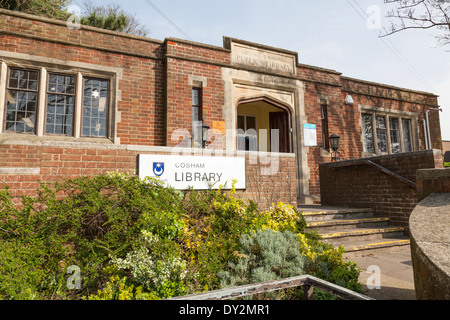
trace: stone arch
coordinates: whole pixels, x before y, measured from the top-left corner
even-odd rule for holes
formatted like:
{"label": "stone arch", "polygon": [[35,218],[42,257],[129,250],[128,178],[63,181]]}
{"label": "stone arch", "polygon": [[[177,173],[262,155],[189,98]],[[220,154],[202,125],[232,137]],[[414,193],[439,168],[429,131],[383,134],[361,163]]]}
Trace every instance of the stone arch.
{"label": "stone arch", "polygon": [[[293,153],[293,144],[292,115],[293,111],[291,106],[281,101],[266,95],[262,95],[241,99],[237,102],[235,107],[236,121],[236,127],[242,130],[246,130],[245,121],[253,118],[252,123],[254,124],[256,133],[254,137],[258,144],[256,147],[251,148],[248,146],[244,147],[244,150],[253,151],[266,151],[288,153]],[[241,146],[238,142],[238,149],[242,150],[242,143],[246,143],[241,141]],[[271,136],[275,132],[279,134],[276,136]],[[249,139],[244,134],[243,139]],[[239,110],[241,107],[241,113]]]}

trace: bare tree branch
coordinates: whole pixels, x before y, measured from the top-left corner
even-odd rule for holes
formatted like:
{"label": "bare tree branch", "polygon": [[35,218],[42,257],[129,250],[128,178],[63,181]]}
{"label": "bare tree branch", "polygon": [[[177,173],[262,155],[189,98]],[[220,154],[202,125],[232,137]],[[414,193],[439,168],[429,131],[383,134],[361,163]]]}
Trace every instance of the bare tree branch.
{"label": "bare tree branch", "polygon": [[450,0],[384,0],[384,3],[388,5],[395,5],[395,7],[387,12],[387,16],[390,20],[390,26],[388,30],[385,29],[385,34],[381,35],[383,37],[391,35],[398,32],[410,29],[428,29],[435,28],[441,32],[436,36],[439,44],[444,45],[450,44]]}

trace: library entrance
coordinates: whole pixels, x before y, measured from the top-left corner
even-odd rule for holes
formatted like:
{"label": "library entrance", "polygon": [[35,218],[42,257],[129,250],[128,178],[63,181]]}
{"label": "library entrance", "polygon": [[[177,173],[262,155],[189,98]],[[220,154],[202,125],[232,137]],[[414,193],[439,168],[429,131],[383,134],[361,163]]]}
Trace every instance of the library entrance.
{"label": "library entrance", "polygon": [[246,151],[255,151],[272,152],[289,153],[293,153],[292,142],[292,128],[291,115],[289,109],[281,103],[276,102],[269,98],[263,97],[258,98],[243,100],[238,103],[237,110],[237,150]]}

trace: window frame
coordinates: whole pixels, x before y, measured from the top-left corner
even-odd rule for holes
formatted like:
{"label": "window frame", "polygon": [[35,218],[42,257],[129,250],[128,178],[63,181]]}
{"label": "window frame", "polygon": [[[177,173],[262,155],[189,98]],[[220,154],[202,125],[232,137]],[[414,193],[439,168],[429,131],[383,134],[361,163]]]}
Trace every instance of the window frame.
{"label": "window frame", "polygon": [[[62,60],[60,64],[49,64],[43,61],[32,61],[13,58],[9,59],[7,58],[0,62],[0,135],[22,136],[27,139],[34,137],[41,139],[77,139],[74,141],[96,141],[103,143],[108,140],[113,143],[117,143],[115,129],[116,131],[116,111],[117,104],[116,100],[117,78],[121,77],[119,69],[106,70],[76,67],[76,70],[69,70]],[[37,86],[37,90],[32,92],[37,94],[36,99],[35,126],[33,132],[15,132],[10,130],[6,131],[8,94],[10,90],[19,90],[9,87],[10,74],[12,70],[34,71],[38,73]],[[46,133],[48,98],[48,94],[60,94],[55,92],[50,92],[48,87],[51,75],[55,75],[74,76],[74,98],[72,125],[72,134]],[[107,110],[106,119],[106,136],[82,136],[82,117],[84,88],[83,84],[85,78],[92,78],[108,82],[108,91],[106,97],[106,106]]]}
{"label": "window frame", "polygon": [[[376,150],[378,154],[389,154],[390,152],[390,133],[387,122],[389,121],[387,117],[388,116],[375,114],[375,128],[374,126],[375,131],[377,144],[376,145]],[[386,151],[380,151],[380,143],[381,131],[385,132],[384,133],[386,146]],[[384,128],[380,127],[378,119],[382,119],[384,123]]]}
{"label": "window frame", "polygon": [[[79,108],[80,112],[79,119],[79,134],[81,138],[86,138],[109,139],[111,137],[110,128],[111,126],[110,121],[111,115],[110,117],[111,107],[110,99],[111,93],[111,79],[107,79],[95,76],[89,75],[85,75],[87,76],[82,76],[81,81],[81,104]],[[93,136],[89,135],[89,136],[83,134],[83,122],[84,106],[85,80],[88,79],[102,81],[107,81],[107,90],[106,103],[105,105],[107,109],[106,114],[106,129],[105,136]]]}
{"label": "window frame", "polygon": [[[196,142],[198,145],[197,147],[201,147],[203,142],[202,139],[202,129],[201,125],[200,128],[196,126],[196,122],[199,123],[203,124],[203,88],[199,86],[193,86],[191,89],[192,108],[191,109],[192,132],[192,147],[196,147]],[[197,92],[198,96],[198,104],[194,104],[194,92]],[[194,108],[197,108],[198,114],[198,120],[194,120]],[[195,136],[200,132],[200,136],[199,137]]]}
{"label": "window frame", "polygon": [[[43,117],[43,136],[54,136],[61,137],[59,136],[70,137],[75,137],[75,118],[77,115],[76,109],[77,97],[79,93],[77,91],[78,79],[77,74],[66,73],[50,71],[47,71],[45,94],[44,116]],[[49,93],[48,88],[50,81],[50,75],[73,76],[75,80],[74,81],[74,90],[73,97],[74,101],[73,105],[72,122],[72,134],[65,134],[47,133],[46,131],[47,119],[48,97],[49,94],[62,95],[68,95],[70,94],[58,93]]]}
{"label": "window frame", "polygon": [[402,150],[403,150],[404,142],[405,141],[404,138],[405,133],[404,130],[404,121],[408,121],[409,123],[409,132],[410,144],[411,150],[409,151],[404,151],[405,152],[410,152],[414,151],[413,128],[413,123],[412,119],[407,118],[403,118],[399,120],[401,124],[400,127],[401,133],[400,137],[402,145]]}
{"label": "window frame", "polygon": [[[237,151],[259,151],[258,127],[257,118],[258,118],[256,115],[248,114],[237,114],[236,119],[236,126],[237,130],[241,129],[238,126],[238,120],[239,116],[244,117],[244,123],[245,129],[243,130],[244,132],[245,133],[241,134],[237,131],[236,140],[236,147]],[[245,150],[239,149],[239,141],[238,143],[239,138],[251,138],[249,137],[256,139],[255,145],[256,149],[257,150],[250,150],[250,142],[249,145],[249,150],[243,149]],[[255,126],[254,131],[255,129],[255,135],[253,135],[247,134],[248,127],[247,122],[247,118],[250,118],[248,117],[254,118]]]}
{"label": "window frame", "polygon": [[[400,142],[400,153],[412,152],[417,150],[416,140],[417,136],[415,133],[416,127],[414,127],[414,120],[418,116],[415,114],[400,111],[396,112],[392,110],[381,111],[366,108],[360,109],[361,133],[361,139],[363,147],[363,152],[367,155],[376,155],[399,154],[392,152],[390,120],[392,118],[398,119],[398,131]],[[368,151],[365,148],[364,140],[365,142],[363,116],[365,114],[370,115],[372,120],[371,122],[372,132],[372,141],[374,152]],[[385,128],[386,134],[387,152],[380,152],[378,146],[377,117],[383,117],[385,120]],[[409,151],[405,151],[405,143],[403,133],[403,121],[408,119],[410,126],[410,145],[412,150]]]}
{"label": "window frame", "polygon": [[322,135],[322,148],[327,149],[331,148],[330,147],[329,136],[328,115],[328,105],[326,104],[320,104],[321,117]]}
{"label": "window frame", "polygon": [[[374,127],[373,118],[373,114],[368,112],[362,112],[361,115],[361,120],[362,138],[363,148],[363,152],[371,153],[375,153],[376,149],[375,146]],[[366,150],[366,145],[365,141],[366,139],[365,132],[365,128],[366,122],[363,122],[363,116],[366,115],[370,117],[370,121],[369,123],[371,130],[371,140],[372,150]]]}
{"label": "window frame", "polygon": [[[38,122],[40,110],[39,109],[39,104],[41,97],[40,87],[41,79],[41,71],[37,68],[20,67],[13,65],[7,65],[6,77],[4,86],[5,90],[5,98],[3,104],[4,109],[3,114],[2,133],[10,134],[27,135],[36,135],[38,131]],[[35,113],[34,128],[32,132],[24,132],[8,131],[6,128],[7,118],[8,90],[16,91],[35,92],[36,94],[36,108]],[[11,71],[12,69],[21,70],[30,72],[37,72],[38,76],[37,83],[37,88],[35,91],[28,89],[10,88],[9,83]]]}
{"label": "window frame", "polygon": [[[389,123],[386,125],[388,126],[390,143],[390,147],[389,149],[391,154],[396,154],[400,153],[405,152],[402,144],[400,132],[400,121],[402,121],[404,120],[400,118],[395,116],[389,116],[388,119]],[[392,139],[393,137],[393,132],[397,132],[397,134],[398,142],[395,142],[399,144],[399,152],[394,152],[394,148]],[[397,129],[393,129],[391,128],[391,124],[393,119],[395,119],[397,122]]]}

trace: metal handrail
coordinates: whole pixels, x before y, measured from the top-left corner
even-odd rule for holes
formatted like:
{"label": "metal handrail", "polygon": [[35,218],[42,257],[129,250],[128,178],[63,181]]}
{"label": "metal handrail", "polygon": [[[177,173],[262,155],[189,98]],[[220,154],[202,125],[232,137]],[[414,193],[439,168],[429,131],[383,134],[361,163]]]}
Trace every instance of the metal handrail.
{"label": "metal handrail", "polygon": [[375,299],[326,281],[309,275],[302,275],[300,276],[254,284],[245,285],[205,292],[203,293],[174,297],[167,300],[227,300],[261,293],[265,293],[297,287],[303,287],[304,297],[307,300],[313,300],[313,288],[315,287],[330,293],[344,300],[375,300]]}

